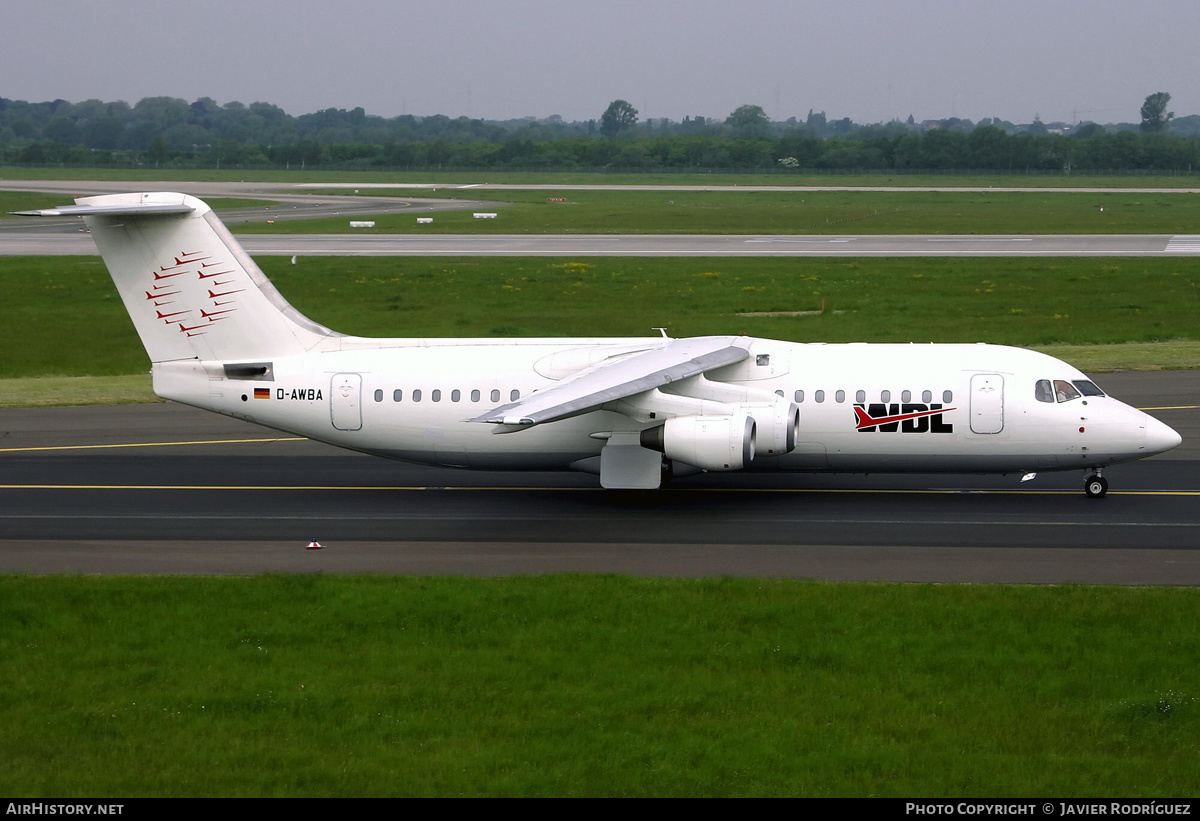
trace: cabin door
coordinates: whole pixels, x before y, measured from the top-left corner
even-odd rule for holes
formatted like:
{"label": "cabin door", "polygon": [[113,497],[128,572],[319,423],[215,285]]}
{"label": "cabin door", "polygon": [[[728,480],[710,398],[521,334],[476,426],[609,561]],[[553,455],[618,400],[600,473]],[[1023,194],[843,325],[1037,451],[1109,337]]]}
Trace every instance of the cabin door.
{"label": "cabin door", "polygon": [[1002,431],[1004,423],[1004,381],[1002,376],[997,374],[975,374],[971,381],[970,417],[972,431],[978,434],[995,434]]}
{"label": "cabin door", "polygon": [[342,373],[332,376],[330,390],[331,416],[333,427],[339,430],[352,431],[358,430],[362,427],[361,404],[361,391],[362,379],[359,373]]}

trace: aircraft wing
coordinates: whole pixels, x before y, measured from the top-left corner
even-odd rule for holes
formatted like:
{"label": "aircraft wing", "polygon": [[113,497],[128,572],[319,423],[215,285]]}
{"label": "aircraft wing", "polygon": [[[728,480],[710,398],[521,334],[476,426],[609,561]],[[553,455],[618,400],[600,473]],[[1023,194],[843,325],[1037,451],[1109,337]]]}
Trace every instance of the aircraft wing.
{"label": "aircraft wing", "polygon": [[741,361],[749,356],[746,337],[705,337],[670,340],[662,347],[632,355],[616,362],[589,370],[511,403],[500,406],[469,421],[511,425],[536,425],[593,410],[605,404],[703,373],[715,368]]}

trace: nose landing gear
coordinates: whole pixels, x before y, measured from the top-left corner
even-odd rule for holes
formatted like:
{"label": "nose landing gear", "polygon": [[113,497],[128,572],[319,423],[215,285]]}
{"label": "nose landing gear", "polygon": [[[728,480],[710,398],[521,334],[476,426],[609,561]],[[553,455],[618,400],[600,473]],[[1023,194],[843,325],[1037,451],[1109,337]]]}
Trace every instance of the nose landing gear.
{"label": "nose landing gear", "polygon": [[1084,487],[1085,493],[1088,498],[1100,498],[1104,496],[1108,489],[1108,483],[1106,479],[1105,480],[1098,469],[1094,474],[1087,476]]}

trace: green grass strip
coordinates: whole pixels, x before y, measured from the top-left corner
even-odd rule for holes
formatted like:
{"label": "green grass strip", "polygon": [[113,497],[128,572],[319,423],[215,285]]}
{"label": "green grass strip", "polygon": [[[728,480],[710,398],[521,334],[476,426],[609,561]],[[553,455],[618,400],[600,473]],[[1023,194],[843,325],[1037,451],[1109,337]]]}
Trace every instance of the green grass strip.
{"label": "green grass strip", "polygon": [[[374,189],[369,194],[462,199],[475,197],[512,204],[497,210],[497,219],[474,219],[478,207],[448,211],[387,214],[374,217],[375,227],[352,232],[383,234],[459,233],[470,234],[521,233],[588,234],[848,234],[1200,234],[1200,196],[1174,193],[975,191],[965,192],[889,191],[816,191],[812,192],[584,190],[499,191]],[[348,233],[350,217],[240,225],[232,230],[243,233]],[[417,217],[433,217],[433,224],[417,224]],[[352,188],[331,193],[352,194]]]}
{"label": "green grass strip", "polygon": [[11,407],[32,407],[123,404],[155,402],[160,401],[153,392],[149,373],[111,376],[45,377],[32,377],[0,379],[0,408]]}
{"label": "green grass strip", "polygon": [[[1189,258],[984,258],[980,259],[656,258],[309,258],[265,257],[258,261],[286,298],[303,313],[337,331],[364,336],[436,337],[643,336],[662,326],[675,336],[738,334],[803,342],[987,342],[1025,346],[1106,346],[1127,343],[1170,343],[1121,352],[1119,361],[1089,360],[1087,367],[1198,367],[1193,348],[1174,341],[1195,339],[1200,305],[1200,275]],[[0,307],[0,379],[43,376],[114,376],[146,372],[149,363],[101,261],[85,257],[3,259],[5,298]]]}
{"label": "green grass strip", "polygon": [[0,761],[0,792],[9,796],[677,795],[1190,797],[1200,791],[1194,753],[1200,729],[1195,670],[1200,592],[1190,589],[835,584],[755,579],[663,580],[597,576],[550,576],[502,579],[304,576],[245,578],[0,577]]}

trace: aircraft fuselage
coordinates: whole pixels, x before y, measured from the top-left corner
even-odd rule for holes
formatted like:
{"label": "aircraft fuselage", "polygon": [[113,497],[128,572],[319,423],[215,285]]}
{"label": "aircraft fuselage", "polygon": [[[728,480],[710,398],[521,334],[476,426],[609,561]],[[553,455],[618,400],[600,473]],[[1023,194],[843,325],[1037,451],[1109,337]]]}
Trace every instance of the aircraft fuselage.
{"label": "aircraft fuselage", "polygon": [[[1179,443],[1178,434],[1152,417],[1107,395],[1038,396],[1038,384],[1091,382],[1081,372],[1052,357],[1022,349],[987,345],[801,344],[753,338],[746,360],[705,373],[707,380],[769,393],[795,403],[801,414],[795,449],[786,454],[757,453],[747,470],[883,472],[1029,472],[1095,468],[1160,452]],[[542,390],[611,354],[644,351],[663,344],[663,339],[425,340],[347,340],[342,350],[284,356],[260,363],[268,372],[257,375],[247,364],[194,361],[159,363],[154,366],[154,388],[160,396],[346,448],[417,463],[486,469],[591,470],[588,460],[599,455],[607,440],[593,435],[616,431],[639,432],[663,423],[663,414],[640,418],[620,404],[503,435],[493,426],[468,421],[483,410]],[[688,395],[687,380],[662,392]]]}

